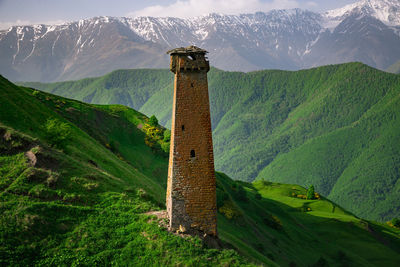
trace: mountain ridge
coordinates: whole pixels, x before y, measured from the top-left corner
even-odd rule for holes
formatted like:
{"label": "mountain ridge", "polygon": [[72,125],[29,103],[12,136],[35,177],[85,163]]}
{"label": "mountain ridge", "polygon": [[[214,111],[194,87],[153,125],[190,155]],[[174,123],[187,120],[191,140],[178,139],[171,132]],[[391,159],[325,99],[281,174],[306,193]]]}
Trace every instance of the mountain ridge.
{"label": "mountain ridge", "polygon": [[[278,69],[295,70],[329,64],[359,61],[380,69],[386,69],[400,58],[400,22],[395,19],[400,5],[393,1],[381,0],[379,5],[373,5],[368,1],[363,0],[356,5],[325,13],[317,13],[301,9],[285,10],[274,10],[267,12],[257,12],[253,14],[227,15],[212,13],[207,15],[186,19],[167,17],[162,18],[148,17],[127,18],[123,17],[98,17],[57,25],[15,26],[0,32],[0,73],[14,81],[61,81],[103,75],[115,69],[128,68],[163,68],[168,66],[168,56],[163,53],[168,49],[193,44],[208,50],[211,64],[220,69],[236,71],[250,71],[264,69]],[[368,8],[362,8],[367,4]]]}

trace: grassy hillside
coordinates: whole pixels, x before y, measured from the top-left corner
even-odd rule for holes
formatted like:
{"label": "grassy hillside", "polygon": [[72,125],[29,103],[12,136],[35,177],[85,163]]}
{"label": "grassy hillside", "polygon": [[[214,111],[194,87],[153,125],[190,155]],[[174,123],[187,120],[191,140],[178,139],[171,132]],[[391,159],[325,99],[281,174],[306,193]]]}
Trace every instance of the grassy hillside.
{"label": "grassy hillside", "polygon": [[[21,87],[17,87],[0,77],[0,234],[0,265],[24,266],[31,265],[81,265],[85,266],[102,265],[167,265],[228,266],[261,264],[269,266],[395,266],[400,260],[400,230],[357,218],[326,199],[306,200],[298,197],[306,194],[306,190],[300,186],[258,181],[254,183],[236,182],[223,174],[217,172],[218,230],[226,250],[207,249],[198,238],[180,237],[167,232],[158,226],[158,220],[144,213],[163,208],[166,184],[167,158],[160,146],[161,140],[152,140],[146,135],[147,119],[144,115],[126,107],[114,105],[110,106],[90,105]],[[53,135],[55,126],[57,135]]]}
{"label": "grassy hillside", "polygon": [[[359,63],[349,63],[293,72],[273,70],[248,73],[228,72],[212,69],[209,73],[209,82],[216,168],[236,179],[249,181],[263,179],[307,186],[314,184],[318,191],[360,216],[381,221],[400,216],[399,194],[400,146],[400,118],[397,103],[400,90],[400,76],[379,71]],[[90,100],[95,103],[131,103],[133,107],[148,115],[155,114],[163,125],[170,126],[172,99],[172,74],[165,70],[120,70],[100,78],[53,84],[29,84],[35,87],[62,95],[73,96],[81,100]],[[97,99],[88,99],[95,94]]]}
{"label": "grassy hillside", "polygon": [[[38,265],[53,266],[135,265],[178,264],[191,265],[244,264],[248,261],[233,251],[208,249],[202,246],[200,240],[175,236],[160,228],[156,222],[149,223],[149,216],[143,213],[164,207],[167,169],[167,155],[154,144],[151,149],[144,141],[150,141],[142,130],[146,126],[147,118],[134,110],[121,106],[94,106],[21,87],[16,87],[0,76],[0,246],[0,265],[21,266]],[[49,121],[56,121],[57,128],[50,127]],[[61,143],[57,136],[67,136]]]}

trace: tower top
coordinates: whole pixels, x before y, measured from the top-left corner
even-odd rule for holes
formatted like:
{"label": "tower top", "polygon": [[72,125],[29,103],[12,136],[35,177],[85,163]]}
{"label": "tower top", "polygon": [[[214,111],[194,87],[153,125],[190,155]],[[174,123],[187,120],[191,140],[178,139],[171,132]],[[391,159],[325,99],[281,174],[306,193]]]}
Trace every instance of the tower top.
{"label": "tower top", "polygon": [[208,53],[207,51],[196,46],[192,45],[192,46],[176,48],[171,50],[167,51],[167,54],[172,54],[170,55],[177,54],[184,54],[182,55],[191,54],[204,54]]}
{"label": "tower top", "polygon": [[194,46],[189,46],[185,48],[183,47],[173,49],[168,51],[167,53],[170,54],[171,60],[170,66],[170,70],[174,73],[185,72],[200,72],[207,73],[210,69],[208,61],[206,55],[207,51],[198,47]]}

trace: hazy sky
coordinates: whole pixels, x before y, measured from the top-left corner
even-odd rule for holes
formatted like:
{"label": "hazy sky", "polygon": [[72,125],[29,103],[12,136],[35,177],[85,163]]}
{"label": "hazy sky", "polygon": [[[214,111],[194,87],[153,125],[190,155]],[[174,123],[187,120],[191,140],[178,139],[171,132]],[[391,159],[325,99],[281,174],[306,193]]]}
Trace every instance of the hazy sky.
{"label": "hazy sky", "polygon": [[98,16],[125,16],[129,17],[142,16],[160,16],[191,17],[205,14],[213,12],[229,14],[249,13],[259,11],[267,11],[273,9],[296,8],[296,7],[316,11],[323,11],[344,6],[349,3],[357,2],[357,0],[141,0],[143,1],[135,0],[0,0],[0,29],[4,29],[14,25],[22,25],[42,23],[47,24],[61,23],[67,21],[71,21]]}

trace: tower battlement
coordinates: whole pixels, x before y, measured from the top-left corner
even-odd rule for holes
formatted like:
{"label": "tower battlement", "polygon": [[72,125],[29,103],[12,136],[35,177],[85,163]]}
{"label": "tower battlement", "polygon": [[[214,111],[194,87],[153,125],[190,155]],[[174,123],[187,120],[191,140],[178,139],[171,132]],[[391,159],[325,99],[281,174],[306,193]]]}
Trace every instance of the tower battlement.
{"label": "tower battlement", "polygon": [[167,52],[171,57],[170,65],[170,69],[173,73],[180,72],[189,71],[193,71],[208,72],[210,68],[209,63],[206,56],[207,51],[199,48],[195,46],[190,46],[186,48],[178,48],[171,50]]}
{"label": "tower battlement", "polygon": [[169,222],[169,229],[173,231],[179,230],[190,233],[200,232],[212,236],[217,236],[216,181],[215,177],[212,138],[207,76],[209,64],[205,56],[208,51],[192,46],[185,48],[179,48],[168,51],[171,56],[171,71],[175,73],[170,150],[166,203]]}

